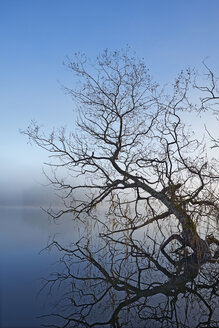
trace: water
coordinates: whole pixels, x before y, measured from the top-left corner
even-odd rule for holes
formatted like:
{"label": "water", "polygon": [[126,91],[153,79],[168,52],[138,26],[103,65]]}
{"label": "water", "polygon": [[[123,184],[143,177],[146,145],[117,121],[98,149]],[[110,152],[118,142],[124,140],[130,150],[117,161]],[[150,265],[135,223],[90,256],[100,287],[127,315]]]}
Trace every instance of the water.
{"label": "water", "polygon": [[[62,296],[71,284],[71,279],[61,289],[55,288],[53,293],[49,295],[49,288],[45,289],[38,295],[42,285],[42,277],[48,277],[51,272],[58,271],[65,273],[67,271],[62,271],[63,265],[56,261],[60,260],[61,253],[55,250],[39,252],[54,240],[58,241],[63,245],[67,246],[88,232],[90,248],[100,248],[96,239],[92,239],[93,231],[89,225],[84,231],[81,225],[74,223],[70,215],[56,224],[48,219],[48,215],[40,209],[35,207],[0,207],[1,228],[0,245],[1,260],[0,275],[0,290],[1,294],[0,305],[0,327],[5,328],[39,328],[41,324],[51,324],[51,318],[39,318],[40,315],[53,313],[52,307]],[[185,324],[178,327],[196,327],[198,322],[196,318],[205,319],[201,318],[203,310],[207,311],[202,301],[196,302],[195,295],[183,292],[181,293],[176,292],[177,298],[166,297],[161,293],[157,293],[152,297],[143,298],[132,304],[128,311],[124,310],[122,319],[126,320],[126,315],[130,316],[129,324],[123,327],[134,327],[139,319],[138,327],[161,327],[159,321],[151,324],[148,320],[153,310],[156,315],[163,315],[170,314],[171,300],[178,301],[177,306],[179,314],[179,319],[189,317]],[[116,300],[121,303],[131,295],[118,291],[110,294],[104,298],[102,303],[91,316],[91,321],[109,320]],[[86,284],[86,280],[78,283],[77,279],[72,294],[67,296],[74,297],[75,302],[88,302],[93,297],[88,296],[93,289],[94,295],[101,295],[110,282],[91,282],[92,287]],[[142,288],[151,289],[142,283],[154,282],[154,289],[161,283],[160,287],[168,281],[167,277],[161,279],[164,275],[152,266],[147,267],[147,259],[143,257],[138,259],[139,267],[143,268],[141,281]],[[110,271],[111,265],[110,258],[113,254],[114,268],[118,269],[117,262],[121,257],[120,245],[115,247],[103,249],[102,253],[96,253],[94,258],[99,259],[99,264],[107,262],[105,267],[112,276],[117,275],[117,271]],[[95,270],[98,277],[103,277],[96,269],[89,270],[85,262],[78,264],[72,264],[70,257],[69,266],[73,274],[79,277],[93,277]],[[135,277],[137,268],[134,257],[129,256],[129,262],[132,258],[133,270],[131,265],[126,267],[126,263],[119,269],[123,278],[129,270],[133,271],[132,279]],[[219,327],[219,318],[216,303],[213,308],[212,327]],[[210,266],[207,273],[207,278],[215,280],[212,274],[216,273],[216,266]],[[78,317],[77,309],[70,303],[71,311],[75,311],[74,319]],[[142,322],[136,315],[135,309],[141,312]],[[203,294],[206,298],[209,293],[204,287]],[[85,294],[78,294],[77,287],[85,292]],[[199,327],[209,327],[208,323]],[[61,308],[68,312],[69,307]],[[72,322],[72,327],[81,327],[76,325]],[[166,327],[170,327],[171,318]],[[62,304],[66,306],[66,298]],[[52,322],[57,324],[57,318]],[[181,284],[175,288],[180,288],[182,288]],[[136,285],[131,279],[131,284]],[[164,262],[159,262],[164,265]]]}
{"label": "water", "polygon": [[45,293],[37,297],[41,284],[41,277],[46,277],[54,269],[54,263],[58,257],[54,252],[45,251],[41,253],[40,252],[54,237],[70,241],[77,232],[70,218],[63,223],[59,224],[55,224],[48,219],[48,215],[38,208],[12,207],[0,207],[0,213],[1,229],[0,246],[1,264],[0,271],[1,279],[0,290],[1,294],[0,305],[0,326],[4,328],[18,328],[23,327],[36,328],[40,327],[40,319],[36,317],[47,311],[47,297]]}

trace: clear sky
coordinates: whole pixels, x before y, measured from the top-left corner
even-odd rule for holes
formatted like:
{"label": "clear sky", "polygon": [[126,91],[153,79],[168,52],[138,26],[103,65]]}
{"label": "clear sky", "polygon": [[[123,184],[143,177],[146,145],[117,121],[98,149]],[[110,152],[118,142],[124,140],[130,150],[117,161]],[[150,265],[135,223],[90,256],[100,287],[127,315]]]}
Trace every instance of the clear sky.
{"label": "clear sky", "polygon": [[211,0],[103,0],[0,0],[0,115],[0,142],[1,148],[0,159],[0,196],[3,200],[10,195],[22,198],[22,193],[36,186],[41,180],[40,176],[42,164],[46,159],[47,155],[35,147],[28,145],[24,136],[19,134],[19,129],[25,129],[29,123],[33,119],[47,127],[69,125],[73,117],[73,104],[70,98],[62,92],[59,82],[70,87],[72,76],[62,64],[66,57],[78,51],[85,52],[91,57],[96,55],[106,48],[113,49],[119,49],[128,44],[141,57],[143,56],[154,78],[162,82],[169,82],[183,68],[188,66],[199,68],[203,59],[209,56],[208,63],[219,77],[219,15],[219,0]]}

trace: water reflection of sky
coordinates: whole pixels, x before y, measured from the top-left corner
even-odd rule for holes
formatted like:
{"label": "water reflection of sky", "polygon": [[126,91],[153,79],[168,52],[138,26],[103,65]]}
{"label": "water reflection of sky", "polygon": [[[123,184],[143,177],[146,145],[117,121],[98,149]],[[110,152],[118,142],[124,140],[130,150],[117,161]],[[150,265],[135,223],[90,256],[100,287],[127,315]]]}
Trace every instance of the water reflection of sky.
{"label": "water reflection of sky", "polygon": [[61,224],[55,224],[49,221],[46,214],[41,210],[37,208],[20,208],[0,208],[1,226],[1,246],[0,248],[1,258],[1,319],[0,326],[5,328],[34,327],[40,327],[40,321],[35,317],[46,311],[47,301],[47,296],[43,294],[37,297],[41,284],[40,278],[48,275],[52,271],[56,257],[55,253],[46,251],[39,254],[40,251],[55,235],[57,239],[64,240],[68,243],[78,231],[75,228],[70,218]]}

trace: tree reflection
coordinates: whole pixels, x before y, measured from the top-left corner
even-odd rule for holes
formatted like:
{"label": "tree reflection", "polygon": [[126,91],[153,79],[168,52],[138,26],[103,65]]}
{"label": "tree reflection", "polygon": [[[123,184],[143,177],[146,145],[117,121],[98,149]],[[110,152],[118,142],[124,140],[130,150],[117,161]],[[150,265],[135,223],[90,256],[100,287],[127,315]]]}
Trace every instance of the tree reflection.
{"label": "tree reflection", "polygon": [[[218,255],[215,246],[219,241],[209,235],[212,257],[201,262],[196,253],[181,246],[179,251],[175,242],[178,238],[176,234],[172,234],[166,241],[160,243],[162,236],[159,228],[154,225],[154,233],[145,234],[141,242],[134,235],[133,230],[130,234],[118,233],[114,236],[105,234],[101,236],[101,241],[93,240],[83,238],[71,248],[65,248],[55,241],[47,247],[56,247],[63,255],[60,261],[63,269],[45,281],[44,287],[49,288],[56,296],[56,288],[63,290],[63,294],[57,307],[58,311],[48,315],[55,324],[43,325],[47,327],[218,327],[217,307],[218,295],[217,291],[218,283],[218,273],[215,262]],[[58,326],[56,320],[61,321]]]}

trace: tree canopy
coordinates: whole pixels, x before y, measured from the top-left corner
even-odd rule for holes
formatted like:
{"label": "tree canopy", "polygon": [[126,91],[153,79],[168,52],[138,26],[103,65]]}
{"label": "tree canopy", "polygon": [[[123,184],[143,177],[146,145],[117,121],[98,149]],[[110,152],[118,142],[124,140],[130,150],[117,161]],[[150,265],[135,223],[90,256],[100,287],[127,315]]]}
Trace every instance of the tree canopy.
{"label": "tree canopy", "polygon": [[[69,284],[69,289],[64,298],[64,312],[49,314],[61,322],[53,327],[142,327],[146,325],[156,327],[219,327],[216,309],[217,299],[219,243],[218,239],[219,201],[218,179],[219,175],[218,158],[208,159],[204,140],[194,135],[187,119],[197,117],[206,111],[218,118],[218,97],[217,80],[206,64],[207,80],[205,86],[198,82],[192,70],[181,71],[170,88],[162,88],[152,79],[144,62],[126,51],[106,51],[91,62],[82,54],[76,54],[74,60],[68,58],[67,65],[79,80],[75,88],[64,88],[73,98],[78,114],[77,126],[70,134],[64,129],[52,131],[51,135],[45,135],[36,123],[32,123],[24,133],[35,143],[49,152],[52,161],[48,163],[53,172],[47,178],[59,192],[64,206],[58,210],[49,209],[48,213],[55,219],[68,215],[85,225],[89,223],[90,232],[66,248],[55,240],[50,246],[55,246],[63,253],[62,262],[64,269],[52,279],[47,280],[46,285]],[[218,148],[218,138],[213,135],[206,122],[207,136],[212,139],[212,147]],[[199,102],[194,102],[195,95]]]}

